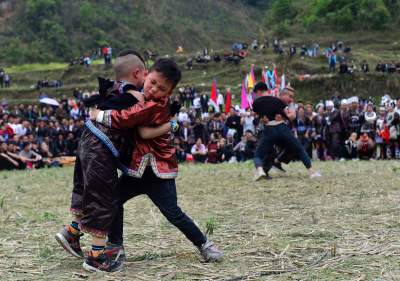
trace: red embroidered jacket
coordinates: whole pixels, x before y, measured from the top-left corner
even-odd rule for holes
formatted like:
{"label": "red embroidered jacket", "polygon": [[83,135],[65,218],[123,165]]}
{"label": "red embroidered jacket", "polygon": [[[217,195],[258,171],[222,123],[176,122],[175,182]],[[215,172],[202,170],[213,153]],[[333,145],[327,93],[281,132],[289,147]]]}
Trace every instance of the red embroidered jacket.
{"label": "red embroidered jacket", "polygon": [[[135,145],[132,154],[131,161],[129,167],[124,167],[123,172],[131,176],[141,178],[147,165],[148,167],[150,164],[156,176],[160,178],[167,179],[176,178],[178,169],[173,142],[172,134],[168,133],[152,139],[143,140],[135,130]],[[158,102],[152,101],[140,102],[125,110],[118,111],[116,110],[109,110],[104,112],[103,122],[106,126],[119,129],[136,127],[141,126],[158,126],[168,122],[170,119],[168,99]]]}

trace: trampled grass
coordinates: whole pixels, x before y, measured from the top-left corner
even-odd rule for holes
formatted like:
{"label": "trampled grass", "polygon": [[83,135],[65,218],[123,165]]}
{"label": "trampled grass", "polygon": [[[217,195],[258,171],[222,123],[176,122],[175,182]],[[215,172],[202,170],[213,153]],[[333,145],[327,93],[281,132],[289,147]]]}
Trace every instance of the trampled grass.
{"label": "trampled grass", "polygon": [[[203,231],[209,230],[211,239],[225,252],[224,262],[213,264],[202,263],[195,249],[178,230],[172,227],[144,195],[132,200],[126,205],[125,230],[125,244],[127,255],[124,272],[112,275],[90,274],[82,270],[82,261],[69,256],[56,243],[53,237],[63,224],[70,220],[68,211],[72,180],[72,168],[17,172],[0,172],[0,275],[3,280],[400,280],[399,170],[400,162],[372,162],[315,163],[315,167],[323,173],[323,179],[316,181],[309,180],[305,170],[300,163],[291,164],[286,175],[274,175],[273,181],[252,182],[252,163],[213,165],[181,165],[177,183],[180,205],[200,226]],[[83,244],[90,245],[86,237]]]}

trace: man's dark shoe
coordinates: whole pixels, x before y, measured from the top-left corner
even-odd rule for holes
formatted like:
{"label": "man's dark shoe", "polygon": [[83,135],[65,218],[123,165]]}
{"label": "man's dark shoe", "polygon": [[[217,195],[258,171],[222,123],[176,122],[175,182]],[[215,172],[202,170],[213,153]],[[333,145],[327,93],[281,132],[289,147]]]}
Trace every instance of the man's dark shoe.
{"label": "man's dark shoe", "polygon": [[286,170],[283,168],[281,163],[279,162],[275,162],[271,165],[274,165],[272,166],[284,173],[286,173]]}
{"label": "man's dark shoe", "polygon": [[84,234],[75,235],[71,233],[67,230],[67,227],[64,227],[60,232],[55,235],[55,238],[58,243],[69,253],[75,257],[80,258],[84,257],[83,251],[82,250],[80,246],[80,237]]}
{"label": "man's dark shoe", "polygon": [[87,256],[83,264],[83,268],[91,272],[117,272],[122,270],[123,266],[122,262],[118,261],[114,261],[107,255],[103,252],[98,256],[97,257],[93,257],[92,251],[90,251]]}
{"label": "man's dark shoe", "polygon": [[107,243],[104,253],[111,258],[112,261],[125,261],[126,259],[126,257],[123,245],[119,245],[111,243]]}

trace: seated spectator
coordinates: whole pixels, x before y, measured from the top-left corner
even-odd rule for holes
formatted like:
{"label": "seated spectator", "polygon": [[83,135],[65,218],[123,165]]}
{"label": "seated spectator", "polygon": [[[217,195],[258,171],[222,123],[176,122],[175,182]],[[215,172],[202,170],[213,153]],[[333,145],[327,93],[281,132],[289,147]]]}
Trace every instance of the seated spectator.
{"label": "seated spectator", "polygon": [[227,145],[226,142],[227,141],[223,138],[221,138],[218,143],[217,156],[218,162],[225,162],[230,161],[233,155],[233,150],[231,145]]}
{"label": "seated spectator", "polygon": [[67,154],[67,148],[66,143],[64,137],[64,135],[60,133],[58,136],[58,138],[55,143],[55,151],[56,151],[55,155],[58,156],[66,156]]}
{"label": "seated spectator", "polygon": [[177,159],[179,163],[185,162],[186,158],[186,149],[184,143],[181,139],[182,138],[177,137],[174,139],[175,149],[175,154]]}
{"label": "seated spectator", "polygon": [[51,152],[49,147],[45,140],[44,142],[42,142],[39,149],[40,153],[40,155],[42,155],[43,159],[42,157],[43,164],[47,166],[48,168],[57,167],[62,167],[58,158],[54,158],[54,156]]}
{"label": "seated spectator", "polygon": [[344,144],[343,155],[345,159],[350,160],[355,160],[358,158],[357,145],[357,133],[353,132],[350,136],[348,140],[346,140]]}
{"label": "seated spectator", "polygon": [[233,149],[235,155],[238,162],[243,162],[247,160],[246,157],[246,152],[245,154],[246,148],[246,138],[247,137],[243,136],[241,137],[241,141],[235,145],[235,146]]}
{"label": "seated spectator", "polygon": [[67,138],[65,142],[66,144],[66,155],[69,156],[76,156],[77,149],[78,145],[78,143],[73,133],[71,132],[69,132],[67,136]]}
{"label": "seated spectator", "polygon": [[246,160],[253,159],[254,157],[255,149],[256,151],[257,140],[254,135],[252,131],[248,130],[245,133],[246,144],[245,151]]}
{"label": "seated spectator", "polygon": [[214,133],[210,135],[210,141],[207,147],[208,154],[207,155],[207,163],[212,163],[214,164],[218,162],[218,152],[217,154],[218,148],[218,134],[216,133]]}
{"label": "seated spectator", "polygon": [[372,157],[375,149],[375,145],[373,141],[369,136],[367,131],[362,131],[362,134],[357,142],[357,151],[360,159],[365,160],[370,160]]}
{"label": "seated spectator", "polygon": [[242,162],[249,160],[253,158],[256,147],[257,140],[256,139],[253,135],[251,131],[246,131],[244,136],[242,137],[240,142],[236,144],[237,145],[233,148],[237,161]]}
{"label": "seated spectator", "polygon": [[8,147],[7,143],[3,142],[1,143],[0,144],[0,171],[3,170],[9,170],[18,169],[20,165],[19,165],[18,161],[14,159],[10,156],[7,154],[8,148]]}
{"label": "seated spectator", "polygon": [[203,143],[202,142],[201,138],[198,138],[196,142],[193,146],[191,150],[191,154],[192,154],[195,161],[196,162],[205,163],[207,156],[207,149]]}
{"label": "seated spectator", "polygon": [[35,152],[31,149],[31,144],[29,143],[24,143],[23,145],[23,149],[19,152],[19,156],[22,157],[22,161],[23,161],[26,163],[27,167],[31,169],[40,167],[42,163],[42,156]]}

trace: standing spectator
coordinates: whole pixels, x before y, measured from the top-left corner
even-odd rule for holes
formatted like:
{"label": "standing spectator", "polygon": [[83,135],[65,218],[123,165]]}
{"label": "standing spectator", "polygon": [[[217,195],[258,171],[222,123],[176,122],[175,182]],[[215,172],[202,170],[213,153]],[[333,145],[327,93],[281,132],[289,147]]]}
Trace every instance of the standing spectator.
{"label": "standing spectator", "polygon": [[223,135],[224,127],[225,124],[224,123],[222,120],[221,115],[220,113],[215,113],[211,121],[209,122],[208,127],[209,133],[218,133],[219,135]]}
{"label": "standing spectator", "polygon": [[193,142],[192,130],[189,125],[191,124],[187,121],[182,124],[184,125],[180,127],[178,133],[178,138],[182,141],[180,142],[185,150],[186,151],[193,145],[194,141]]}
{"label": "standing spectator", "polygon": [[356,132],[358,136],[359,135],[361,128],[361,114],[359,110],[359,101],[357,97],[353,97],[350,99],[351,103],[351,107],[349,111],[350,119],[350,125],[349,123],[350,132]]}
{"label": "standing spectator", "polygon": [[390,150],[391,158],[395,159],[399,159],[400,157],[399,144],[398,139],[399,141],[400,127],[400,115],[396,112],[395,111],[393,115],[393,119],[389,124],[390,144]]}
{"label": "standing spectator", "polygon": [[364,60],[361,66],[362,72],[364,73],[368,73],[369,71],[369,67],[368,63]]}
{"label": "standing spectator", "polygon": [[205,93],[203,93],[200,98],[201,107],[202,113],[204,113],[208,112],[208,110],[209,96]]}
{"label": "standing spectator", "polygon": [[364,114],[364,122],[363,126],[364,130],[370,132],[370,136],[373,140],[375,137],[375,128],[377,117],[376,113],[373,110],[373,105],[368,103],[366,111]]}
{"label": "standing spectator", "polygon": [[5,73],[4,76],[4,84],[5,88],[9,88],[11,85],[11,78],[9,74],[7,73]]}
{"label": "standing spectator", "polygon": [[208,140],[208,133],[206,128],[199,118],[197,118],[193,127],[193,135],[195,140],[201,139],[203,143],[206,143]]}
{"label": "standing spectator", "polygon": [[234,108],[231,108],[226,121],[226,125],[228,129],[228,135],[230,135],[234,136],[235,140],[238,142],[240,139],[243,133],[243,128],[241,124],[241,119],[238,115]]}
{"label": "standing spectator", "polygon": [[249,131],[251,131],[254,136],[255,132],[254,117],[254,112],[251,112],[249,108],[243,115],[241,118],[241,123],[240,123],[243,128],[243,130],[244,132]]}
{"label": "standing spectator", "polygon": [[220,114],[221,113],[225,111],[224,105],[225,103],[224,97],[220,91],[218,91],[217,101],[217,105],[219,109]]}
{"label": "standing spectator", "polygon": [[325,159],[325,147],[326,125],[326,118],[325,113],[323,107],[323,105],[321,105],[317,107],[317,115],[313,118],[312,123],[312,135],[314,143],[315,148],[317,152],[317,156],[319,160],[324,161]]}
{"label": "standing spectator", "polygon": [[334,105],[333,101],[327,101],[326,104],[327,111],[327,115],[326,119],[327,121],[327,135],[328,149],[329,155],[333,158],[331,159],[336,159],[340,158],[340,142],[341,126],[341,122],[340,113],[334,106]]}
{"label": "standing spectator", "polygon": [[311,121],[305,114],[304,108],[303,107],[299,107],[295,121],[295,134],[306,151],[310,158],[312,158],[312,145],[310,137],[311,137],[312,130],[312,126]]}
{"label": "standing spectator", "polygon": [[331,72],[335,72],[336,70],[336,68],[337,58],[335,53],[331,53],[331,55],[329,57],[329,69]]}
{"label": "standing spectator", "polygon": [[0,69],[0,85],[2,89],[4,86],[4,79],[5,71],[2,69]]}
{"label": "standing spectator", "polygon": [[195,97],[193,101],[193,107],[195,111],[196,115],[195,117],[197,118],[201,118],[201,112],[202,114],[201,108],[202,110],[201,100],[200,96],[197,94],[195,94]]}
{"label": "standing spectator", "polygon": [[381,107],[379,111],[379,116],[376,121],[375,141],[376,145],[376,151],[375,156],[376,154],[376,159],[382,159],[380,160],[386,159],[386,153],[387,155],[386,148],[386,143],[383,137],[386,123],[385,116],[386,112],[384,107]]}

